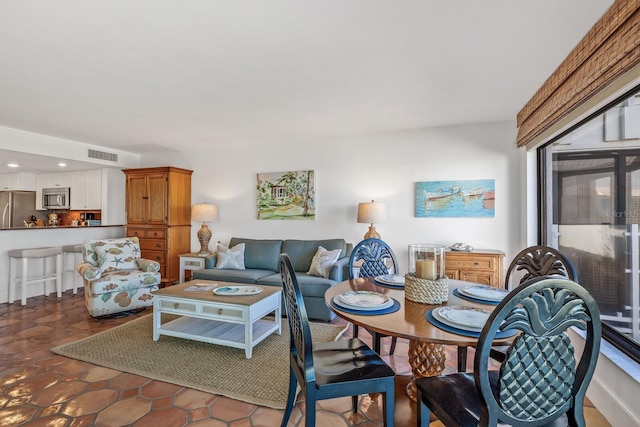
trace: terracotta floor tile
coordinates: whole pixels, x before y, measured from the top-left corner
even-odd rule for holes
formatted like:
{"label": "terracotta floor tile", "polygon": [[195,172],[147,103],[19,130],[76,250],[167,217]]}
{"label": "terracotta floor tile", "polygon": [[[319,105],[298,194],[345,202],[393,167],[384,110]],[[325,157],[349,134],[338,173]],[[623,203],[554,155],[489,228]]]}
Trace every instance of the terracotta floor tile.
{"label": "terracotta floor tile", "polygon": [[191,409],[200,407],[205,406],[211,403],[214,399],[211,394],[196,390],[188,389],[184,389],[176,395],[174,405],[187,409]]}
{"label": "terracotta floor tile", "polygon": [[96,423],[101,426],[108,427],[117,427],[132,424],[150,412],[152,404],[150,400],[141,398],[133,398],[131,399],[117,401],[100,412],[96,418]]}
{"label": "terracotta floor tile", "polygon": [[110,380],[110,384],[111,388],[119,389],[123,390],[140,387],[150,381],[149,379],[144,377],[132,374],[126,373],[118,373],[120,374]]}
{"label": "terracotta floor tile", "polygon": [[176,408],[170,407],[172,408],[164,408],[149,413],[133,424],[136,427],[145,427],[172,426],[178,427],[186,425],[188,419],[186,411]]}
{"label": "terracotta floor tile", "polygon": [[178,391],[182,389],[182,387],[177,385],[159,381],[154,381],[145,385],[142,389],[142,394],[144,397],[153,398],[166,396],[175,394]]}
{"label": "terracotta floor tile", "polygon": [[66,382],[58,383],[41,391],[34,396],[31,400],[32,403],[39,406],[46,406],[67,401],[77,396],[88,388],[87,382],[73,381],[71,382]]}
{"label": "terracotta floor tile", "polygon": [[116,401],[117,397],[117,391],[105,389],[103,390],[98,390],[90,391],[80,396],[69,401],[64,410],[64,414],[71,416],[81,416],[87,414],[96,413],[101,411]]}

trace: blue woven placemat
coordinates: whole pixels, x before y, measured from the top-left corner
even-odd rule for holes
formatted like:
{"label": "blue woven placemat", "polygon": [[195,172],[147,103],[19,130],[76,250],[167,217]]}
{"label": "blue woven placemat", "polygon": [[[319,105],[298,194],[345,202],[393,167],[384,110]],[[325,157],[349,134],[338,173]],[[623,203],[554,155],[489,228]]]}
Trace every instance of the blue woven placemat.
{"label": "blue woven placemat", "polygon": [[330,301],[331,307],[338,310],[346,313],[362,315],[376,315],[387,314],[392,313],[399,310],[400,304],[395,298],[391,298],[394,302],[392,306],[383,309],[377,310],[365,310],[349,309],[337,304],[331,299]]}

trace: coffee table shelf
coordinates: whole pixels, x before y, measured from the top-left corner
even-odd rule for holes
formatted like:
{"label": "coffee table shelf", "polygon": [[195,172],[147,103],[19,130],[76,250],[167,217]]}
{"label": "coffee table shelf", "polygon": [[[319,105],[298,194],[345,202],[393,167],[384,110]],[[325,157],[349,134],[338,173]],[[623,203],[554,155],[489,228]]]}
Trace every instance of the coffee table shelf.
{"label": "coffee table shelf", "polygon": [[[180,317],[163,324],[158,333],[164,335],[224,345],[237,348],[245,348],[245,325],[212,320],[186,317]],[[255,322],[251,325],[253,338],[251,342],[252,347],[258,344],[274,332],[278,328],[274,320],[260,320]],[[252,357],[248,355],[247,358]]]}

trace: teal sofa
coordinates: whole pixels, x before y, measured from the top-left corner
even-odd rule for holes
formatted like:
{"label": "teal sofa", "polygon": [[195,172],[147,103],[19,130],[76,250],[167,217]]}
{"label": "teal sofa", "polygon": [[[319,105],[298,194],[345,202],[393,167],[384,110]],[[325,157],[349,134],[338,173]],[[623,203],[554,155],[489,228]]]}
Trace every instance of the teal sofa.
{"label": "teal sofa", "polygon": [[[205,259],[205,269],[192,271],[192,279],[197,279],[282,287],[282,282],[278,267],[279,255],[287,252],[293,264],[309,318],[328,321],[334,319],[335,315],[325,304],[324,295],[327,289],[339,282],[349,278],[348,269],[348,262],[353,246],[342,239],[308,240],[266,240],[239,238],[233,237],[229,243],[229,248],[233,247],[241,243],[245,244],[244,260],[245,270],[227,269],[216,269],[217,256],[213,254]],[[319,245],[328,250],[341,249],[340,258],[333,264],[327,278],[319,277],[306,274],[309,270],[313,258]]]}

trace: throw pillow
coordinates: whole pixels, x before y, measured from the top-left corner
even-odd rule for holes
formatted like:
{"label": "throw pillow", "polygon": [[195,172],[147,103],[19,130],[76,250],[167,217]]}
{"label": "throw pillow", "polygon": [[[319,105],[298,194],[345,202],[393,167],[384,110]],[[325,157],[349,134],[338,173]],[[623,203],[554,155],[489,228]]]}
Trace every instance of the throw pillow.
{"label": "throw pillow", "polygon": [[245,243],[240,243],[233,247],[229,248],[221,244],[217,244],[217,260],[216,269],[229,269],[244,270],[245,268],[244,259]]}
{"label": "throw pillow", "polygon": [[338,249],[330,251],[327,250],[321,246],[319,246],[312,260],[310,268],[307,274],[320,277],[327,278],[329,274],[330,270],[332,266],[338,259],[342,249]]}
{"label": "throw pillow", "polygon": [[116,270],[133,270],[138,269],[136,259],[140,257],[139,237],[131,237],[129,238],[111,239],[99,240],[93,243],[93,248],[97,256],[98,266],[101,272],[106,272]]}

